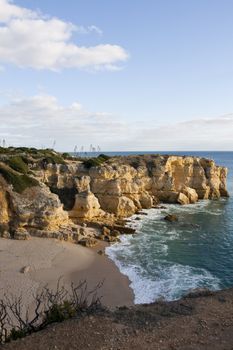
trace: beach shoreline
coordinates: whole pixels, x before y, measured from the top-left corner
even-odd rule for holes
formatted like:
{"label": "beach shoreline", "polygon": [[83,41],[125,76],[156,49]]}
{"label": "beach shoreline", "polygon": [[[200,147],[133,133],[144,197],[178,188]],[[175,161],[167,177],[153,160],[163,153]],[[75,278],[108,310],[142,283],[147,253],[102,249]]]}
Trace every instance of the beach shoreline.
{"label": "beach shoreline", "polygon": [[[0,299],[5,294],[15,296],[22,295],[22,300],[24,305],[30,305],[33,301],[33,295],[46,284],[50,288],[56,288],[59,279],[61,285],[70,286],[72,282],[76,285],[81,281],[87,281],[88,290],[92,290],[98,283],[103,282],[102,286],[98,290],[98,295],[101,299],[103,305],[112,308],[119,306],[130,306],[134,305],[134,295],[132,290],[129,286],[130,282],[128,278],[122,274],[112,260],[105,255],[104,250],[106,245],[102,242],[94,248],[86,248],[75,244],[54,239],[32,237],[29,240],[23,241],[4,239],[0,239]],[[103,254],[97,254],[101,250]]]}

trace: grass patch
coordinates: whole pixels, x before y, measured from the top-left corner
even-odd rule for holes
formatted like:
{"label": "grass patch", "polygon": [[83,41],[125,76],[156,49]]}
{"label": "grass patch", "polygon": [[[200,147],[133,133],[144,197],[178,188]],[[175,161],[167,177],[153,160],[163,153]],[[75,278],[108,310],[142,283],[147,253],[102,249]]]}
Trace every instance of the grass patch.
{"label": "grass patch", "polygon": [[41,149],[22,147],[15,148],[13,147],[6,148],[2,147],[0,147],[0,155],[13,156],[14,158],[17,157],[21,157],[21,158],[25,163],[27,158],[29,164],[34,158],[34,160],[38,160],[43,159],[48,163],[59,164],[63,164],[65,163],[64,158],[60,153],[58,153],[51,149]]}
{"label": "grass patch", "polygon": [[21,193],[26,189],[30,187],[38,186],[39,184],[39,182],[35,179],[25,174],[22,175],[17,173],[9,167],[2,165],[0,165],[0,173],[6,181],[9,184],[13,186],[13,190],[19,193]]}
{"label": "grass patch", "polygon": [[14,156],[16,157],[10,157],[7,162],[7,163],[10,167],[16,171],[21,173],[23,174],[27,174],[29,170],[28,167],[28,166],[22,157],[18,156]]}

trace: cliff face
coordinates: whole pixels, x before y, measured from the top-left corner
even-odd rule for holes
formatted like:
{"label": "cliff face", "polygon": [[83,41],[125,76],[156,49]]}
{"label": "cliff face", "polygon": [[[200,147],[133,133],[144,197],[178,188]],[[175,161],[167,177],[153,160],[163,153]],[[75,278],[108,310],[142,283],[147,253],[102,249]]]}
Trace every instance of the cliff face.
{"label": "cliff face", "polygon": [[[97,166],[87,167],[85,161],[71,160],[58,164],[52,164],[39,161],[34,162],[27,160],[28,166],[27,175],[20,173],[19,159],[14,163],[12,159],[7,163],[0,163],[0,235],[4,237],[11,237],[24,239],[31,235],[70,239],[75,242],[82,241],[85,236],[85,229],[76,225],[84,221],[99,221],[103,223],[114,223],[116,219],[130,216],[142,208],[150,208],[157,205],[159,201],[172,203],[189,204],[194,203],[201,199],[213,199],[228,195],[226,187],[227,169],[215,165],[214,161],[195,157],[161,156],[155,155],[144,156],[114,157]],[[14,164],[14,169],[10,168],[10,164]]]}
{"label": "cliff face", "polygon": [[200,199],[213,199],[228,195],[226,187],[227,168],[216,166],[214,161],[195,157],[161,156],[151,156],[145,156],[117,157],[100,166],[87,169],[82,163],[70,164],[65,166],[49,165],[44,172],[44,180],[50,188],[59,190],[64,193],[65,189],[73,190],[74,199],[72,208],[70,208],[70,217],[85,218],[90,219],[101,216],[105,213],[111,213],[118,217],[126,217],[132,215],[138,210],[144,208],[150,208],[155,205],[160,201],[171,203],[189,204],[197,202]]}
{"label": "cliff face", "polygon": [[26,239],[31,235],[43,237],[60,238],[64,238],[66,237],[75,240],[75,234],[78,235],[78,229],[69,218],[68,213],[63,210],[63,206],[57,195],[51,193],[48,187],[42,184],[25,190],[24,192],[20,194],[12,190],[12,189],[0,176],[0,211],[1,215],[0,226],[0,236],[7,238]]}

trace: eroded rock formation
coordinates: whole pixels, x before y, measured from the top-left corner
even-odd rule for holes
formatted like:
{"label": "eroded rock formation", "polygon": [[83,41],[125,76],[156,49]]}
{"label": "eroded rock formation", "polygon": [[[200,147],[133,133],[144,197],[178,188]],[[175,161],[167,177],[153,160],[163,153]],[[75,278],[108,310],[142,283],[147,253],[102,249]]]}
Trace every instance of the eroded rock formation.
{"label": "eroded rock formation", "polygon": [[11,186],[8,185],[0,175],[0,211],[1,215],[0,228],[1,237],[21,239],[26,239],[31,235],[43,237],[60,238],[64,238],[72,240],[78,240],[78,235],[79,231],[77,226],[69,219],[68,212],[64,211],[58,196],[52,193],[47,186],[41,183],[39,186],[28,188],[22,193],[18,193],[12,190]]}
{"label": "eroded rock formation", "polygon": [[[117,219],[128,217],[141,209],[155,207],[159,201],[171,203],[190,204],[194,203],[201,199],[213,199],[228,195],[226,185],[227,169],[215,165],[214,161],[196,157],[146,155],[144,156],[114,157],[97,166],[86,167],[85,161],[69,160],[62,164],[50,164],[32,163],[29,170],[37,181],[28,188],[19,193],[3,178],[8,166],[3,164],[3,172],[0,176],[0,233],[3,237],[26,238],[31,235],[62,238],[84,242],[85,234],[85,229],[77,225],[85,221],[108,223],[114,224]],[[11,169],[13,175],[17,176],[18,172]]]}
{"label": "eroded rock formation", "polygon": [[86,169],[82,163],[72,164],[67,165],[65,171],[56,165],[48,167],[45,172],[45,177],[49,187],[74,188],[77,192],[74,206],[70,212],[72,217],[92,219],[99,216],[103,215],[103,211],[108,213],[112,213],[117,217],[126,217],[130,216],[142,208],[150,208],[155,205],[159,201],[171,203],[190,204],[197,202],[200,199],[213,199],[228,195],[226,187],[227,168],[216,166],[214,161],[202,158],[194,157],[168,156],[157,156],[149,155],[147,156],[115,157],[103,165]]}

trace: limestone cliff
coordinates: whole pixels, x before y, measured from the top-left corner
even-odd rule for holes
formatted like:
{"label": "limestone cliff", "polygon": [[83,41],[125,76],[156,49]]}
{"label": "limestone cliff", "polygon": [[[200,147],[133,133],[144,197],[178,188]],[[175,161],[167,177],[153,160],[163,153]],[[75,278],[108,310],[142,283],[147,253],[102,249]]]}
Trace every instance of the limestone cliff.
{"label": "limestone cliff", "polygon": [[51,193],[48,187],[42,184],[27,189],[20,194],[14,191],[7,184],[0,175],[0,211],[1,215],[0,228],[0,235],[5,238],[26,239],[31,235],[35,236],[67,239],[74,240],[78,239],[78,229],[69,218],[68,213],[63,210],[63,206],[57,195]]}
{"label": "limestone cliff", "polygon": [[125,217],[130,216],[140,209],[145,208],[150,208],[158,203],[158,201],[171,203],[190,204],[197,202],[200,199],[216,199],[222,196],[228,196],[226,185],[227,169],[216,165],[214,161],[202,158],[194,157],[168,156],[152,155],[143,156],[115,157],[100,166],[95,166],[87,169],[83,163],[79,162],[73,162],[62,167],[58,165],[48,166],[44,173],[44,180],[51,189],[58,189],[57,193],[64,193],[66,188],[68,196],[73,188],[73,207],[69,208],[72,217],[85,218],[91,219],[103,215],[103,212],[111,213],[118,217]]}
{"label": "limestone cliff", "polygon": [[130,216],[142,208],[150,208],[156,206],[159,201],[172,203],[189,204],[195,203],[200,199],[216,199],[222,196],[228,196],[226,185],[227,169],[216,165],[213,160],[195,157],[181,156],[152,155],[104,158],[93,160],[71,159],[65,160],[59,155],[51,151],[34,150],[25,152],[25,149],[15,157],[15,149],[0,158],[0,233],[2,237],[26,238],[30,235],[63,238],[82,242],[85,235],[85,229],[77,225],[84,221],[90,221],[106,223],[114,223],[117,219]]}

